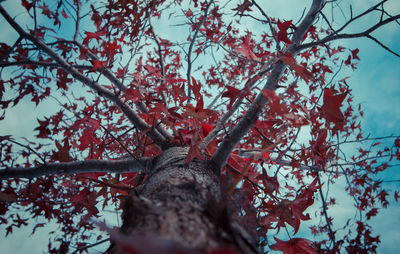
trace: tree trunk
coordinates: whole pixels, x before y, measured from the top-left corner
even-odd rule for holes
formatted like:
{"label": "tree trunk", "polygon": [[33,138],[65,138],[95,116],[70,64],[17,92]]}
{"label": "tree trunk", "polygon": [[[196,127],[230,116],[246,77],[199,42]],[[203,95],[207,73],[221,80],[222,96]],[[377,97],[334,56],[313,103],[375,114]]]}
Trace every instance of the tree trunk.
{"label": "tree trunk", "polygon": [[129,241],[128,245],[114,239],[114,243],[109,248],[110,253],[128,253],[130,248],[133,253],[175,253],[181,251],[192,253],[204,253],[217,249],[225,248],[233,253],[255,253],[253,238],[229,216],[224,196],[222,195],[220,177],[219,173],[211,163],[206,161],[194,160],[190,163],[186,164],[186,157],[189,149],[185,147],[174,147],[165,151],[154,160],[151,172],[139,189],[130,193],[125,202],[123,210],[121,232]]}

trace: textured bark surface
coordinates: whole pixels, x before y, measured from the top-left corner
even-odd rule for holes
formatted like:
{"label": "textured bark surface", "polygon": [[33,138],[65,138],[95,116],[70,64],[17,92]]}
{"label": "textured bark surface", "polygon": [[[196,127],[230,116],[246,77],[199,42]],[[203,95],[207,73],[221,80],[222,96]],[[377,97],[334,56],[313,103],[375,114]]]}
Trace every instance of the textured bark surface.
{"label": "textured bark surface", "polygon": [[[186,163],[188,148],[176,147],[167,150],[155,159],[151,173],[140,188],[136,191],[131,193],[125,202],[123,214],[123,224],[121,228],[122,233],[137,239],[139,252],[148,253],[163,251],[162,253],[173,253],[178,250],[185,250],[191,253],[204,253],[208,251],[226,246],[246,253],[253,252],[247,243],[232,229],[231,222],[226,211],[225,202],[222,198],[220,182],[220,178],[211,164],[207,162],[195,160],[188,165]],[[125,253],[115,246],[110,247],[111,253]]]}

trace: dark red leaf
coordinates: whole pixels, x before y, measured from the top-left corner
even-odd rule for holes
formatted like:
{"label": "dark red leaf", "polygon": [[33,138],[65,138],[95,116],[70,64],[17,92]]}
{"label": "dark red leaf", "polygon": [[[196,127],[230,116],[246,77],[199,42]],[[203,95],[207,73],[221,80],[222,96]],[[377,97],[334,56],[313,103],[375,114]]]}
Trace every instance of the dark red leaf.
{"label": "dark red leaf", "polygon": [[377,208],[373,208],[368,212],[366,214],[367,220],[368,220],[372,219],[370,218],[376,216],[378,214],[378,210]]}
{"label": "dark red leaf", "polygon": [[31,1],[30,3],[26,0],[21,0],[22,6],[23,6],[27,9],[26,10],[30,11],[30,10],[34,5]]}
{"label": "dark red leaf", "polygon": [[0,201],[14,202],[17,201],[18,197],[15,193],[10,193],[0,192]]}
{"label": "dark red leaf", "polygon": [[288,37],[287,31],[292,23],[292,21],[291,20],[283,22],[282,23],[279,19],[277,24],[279,29],[277,36],[278,41],[280,41],[284,42],[288,44],[290,44],[292,43],[290,39]]}
{"label": "dark red leaf", "polygon": [[191,77],[191,81],[192,81],[190,85],[189,85],[196,99],[202,98],[202,96],[200,92],[201,87],[201,83],[195,79],[196,78]]}
{"label": "dark red leaf", "polygon": [[356,49],[351,51],[352,57],[353,59],[360,60],[359,56],[358,58],[359,49],[357,47]]}
{"label": "dark red leaf", "polygon": [[69,17],[64,10],[61,10],[61,12],[62,16],[66,19],[69,18]]}
{"label": "dark red leaf", "polygon": [[397,148],[400,148],[400,138],[396,138],[396,139],[394,143]]}
{"label": "dark red leaf", "polygon": [[306,239],[302,238],[293,238],[288,241],[282,241],[275,237],[274,238],[277,243],[271,246],[271,250],[281,251],[285,254],[301,254],[299,253],[306,254],[312,254],[316,253],[315,249],[311,246],[312,242]]}
{"label": "dark red leaf", "polygon": [[241,4],[237,4],[239,5],[235,8],[231,10],[234,10],[238,12],[236,13],[240,15],[238,16],[244,15],[242,14],[246,11],[251,11],[250,6],[251,8],[252,4],[251,1],[247,0],[243,0],[245,1]]}
{"label": "dark red leaf", "polygon": [[39,124],[40,125],[33,130],[39,130],[39,134],[35,137],[42,138],[48,138],[51,133],[48,127],[50,121],[51,120],[47,119],[43,121],[42,121],[38,119]]}
{"label": "dark red leaf", "polygon": [[313,80],[313,75],[310,71],[309,72],[305,66],[298,64],[292,54],[287,54],[280,57],[280,59],[284,62],[292,69],[303,79],[307,82],[308,82],[311,80]]}
{"label": "dark red leaf", "polygon": [[98,40],[99,42],[101,36],[103,36],[107,34],[105,31],[99,31],[94,33],[92,32],[85,32],[86,36],[84,40],[83,41],[84,44],[87,45],[88,45],[89,41],[92,39],[96,39],[98,43]]}
{"label": "dark red leaf", "polygon": [[347,93],[337,94],[336,96],[336,90],[328,88],[326,88],[325,87],[323,96],[324,100],[324,103],[321,109],[322,116],[328,121],[336,123],[340,123],[344,120],[344,116],[340,109],[342,105],[342,103],[347,95]]}
{"label": "dark red leaf", "polygon": [[188,17],[192,17],[193,15],[193,11],[192,13],[191,9],[188,9],[187,13],[186,11],[186,16]]}
{"label": "dark red leaf", "polygon": [[250,44],[250,39],[251,39],[250,35],[246,35],[242,44],[237,48],[236,49],[237,52],[247,58],[252,59],[258,61],[259,59],[254,53],[252,48],[253,48]]}
{"label": "dark red leaf", "polygon": [[43,5],[38,7],[41,9],[42,9],[42,13],[48,17],[50,18],[55,15],[54,14],[51,10],[50,12],[50,10],[46,4],[44,2]]}
{"label": "dark red leaf", "polygon": [[100,26],[102,22],[102,18],[99,13],[94,7],[95,6],[91,5],[92,13],[93,13],[91,19],[95,24],[98,30],[100,29]]}
{"label": "dark red leaf", "polygon": [[6,236],[7,236],[13,232],[13,228],[11,227],[14,225],[11,225],[7,227],[6,230]]}
{"label": "dark red leaf", "polygon": [[211,132],[214,127],[214,125],[206,124],[202,124],[202,135],[205,137]]}
{"label": "dark red leaf", "polygon": [[241,90],[238,89],[234,87],[227,85],[229,86],[226,86],[227,91],[225,91],[222,95],[222,97],[226,97],[230,99],[229,105],[228,106],[228,110],[232,109],[231,108],[231,107],[238,97],[239,97]]}
{"label": "dark red leaf", "polygon": [[89,61],[91,62],[93,66],[90,70],[91,71],[96,71],[100,68],[102,68],[106,67],[107,63],[106,61],[92,60]]}
{"label": "dark red leaf", "polygon": [[64,140],[64,145],[62,146],[57,140],[55,144],[57,148],[57,151],[54,151],[52,156],[51,157],[53,160],[61,162],[67,162],[72,160],[69,153],[70,149],[71,148],[67,139]]}

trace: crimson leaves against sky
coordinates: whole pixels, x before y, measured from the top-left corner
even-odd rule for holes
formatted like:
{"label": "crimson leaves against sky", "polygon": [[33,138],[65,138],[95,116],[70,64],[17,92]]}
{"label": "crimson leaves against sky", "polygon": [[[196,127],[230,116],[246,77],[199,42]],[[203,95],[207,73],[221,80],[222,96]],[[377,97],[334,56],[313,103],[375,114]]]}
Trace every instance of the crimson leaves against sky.
{"label": "crimson leaves against sky", "polygon": [[[389,200],[399,200],[398,192],[390,193],[379,179],[379,175],[400,160],[400,140],[398,136],[371,138],[361,127],[362,108],[354,103],[351,86],[343,72],[357,69],[359,50],[340,46],[343,40],[355,38],[375,41],[378,54],[385,51],[398,55],[372,35],[374,31],[400,19],[399,13],[387,13],[384,2],[345,14],[347,20],[336,22],[336,1],[312,0],[300,21],[269,16],[264,1],[148,0],[144,1],[20,0],[15,10],[7,9],[9,1],[0,1],[2,29],[17,35],[10,41],[0,40],[0,121],[7,121],[8,111],[27,103],[34,106],[51,105],[51,109],[36,116],[35,128],[26,130],[34,133],[34,138],[18,137],[8,133],[0,136],[0,224],[6,236],[29,223],[33,225],[33,234],[52,220],[60,225],[59,231],[53,234],[48,245],[49,253],[88,252],[87,245],[109,238],[101,234],[99,227],[124,245],[126,239],[116,231],[103,225],[97,227],[93,220],[104,220],[104,209],[121,210],[121,200],[140,183],[145,159],[154,157],[170,146],[188,146],[187,164],[194,160],[211,160],[220,172],[227,201],[241,195],[235,202],[241,206],[241,213],[234,214],[242,223],[257,229],[259,249],[263,251],[276,250],[286,253],[365,253],[375,252],[380,240],[369,224],[369,220],[389,205]],[[329,191],[336,182],[344,184],[356,215],[348,218],[348,224],[338,225],[329,213],[342,198]],[[372,21],[366,30],[351,32],[347,27],[365,17]],[[179,34],[165,35],[165,29],[179,29]],[[304,228],[304,222],[312,219],[314,225]],[[219,253],[233,253],[223,248]],[[131,166],[125,167],[127,159]]]}

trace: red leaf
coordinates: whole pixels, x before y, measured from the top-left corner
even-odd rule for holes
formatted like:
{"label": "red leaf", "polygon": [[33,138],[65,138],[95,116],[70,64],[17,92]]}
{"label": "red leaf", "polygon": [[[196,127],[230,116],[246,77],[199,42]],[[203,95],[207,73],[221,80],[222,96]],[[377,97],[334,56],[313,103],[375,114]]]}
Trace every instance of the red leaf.
{"label": "red leaf", "polygon": [[280,57],[281,60],[285,63],[298,74],[301,78],[307,82],[308,82],[313,79],[313,74],[309,71],[308,71],[306,67],[297,63],[295,59],[292,54],[288,54]]}
{"label": "red leaf", "polygon": [[202,96],[200,92],[201,86],[202,86],[200,82],[196,81],[196,79],[192,77],[191,78],[192,82],[191,83],[189,86],[193,92],[193,93],[196,98],[197,99],[202,98]]}
{"label": "red leaf", "polygon": [[312,254],[316,253],[315,249],[311,246],[312,242],[306,239],[302,238],[293,238],[288,241],[282,241],[275,237],[274,238],[277,243],[271,246],[271,249],[274,250],[281,251],[285,254],[296,254],[300,253],[305,254]]}
{"label": "red leaf", "polygon": [[193,15],[193,11],[192,13],[191,9],[188,9],[187,13],[186,11],[186,16],[188,17],[192,17]]}
{"label": "red leaf", "polygon": [[13,232],[12,227],[14,225],[11,225],[7,227],[6,230],[6,237],[9,233],[10,234]]}
{"label": "red leaf", "polygon": [[66,19],[69,18],[69,17],[64,10],[61,10],[61,12],[62,16]]}
{"label": "red leaf", "polygon": [[202,111],[204,106],[204,102],[202,97],[200,97],[197,101],[195,110],[196,114],[197,112],[201,112]]}
{"label": "red leaf", "polygon": [[199,144],[193,144],[195,145],[191,145],[187,156],[186,159],[186,163],[190,163],[192,160],[196,158],[201,159],[203,158],[203,156],[198,145]]}
{"label": "red leaf", "polygon": [[46,226],[45,225],[45,223],[39,223],[35,225],[32,231],[31,235],[32,235],[36,232],[37,228],[42,227]]}
{"label": "red leaf", "polygon": [[346,64],[344,65],[350,65],[351,63],[351,56],[349,55],[347,59],[344,63]]}
{"label": "red leaf", "polygon": [[254,53],[250,44],[250,39],[251,39],[250,35],[246,35],[243,42],[240,46],[241,47],[236,48],[236,51],[240,54],[247,58],[252,59],[258,61],[259,59]]}
{"label": "red leaf", "polygon": [[239,97],[241,90],[238,89],[234,87],[230,86],[226,86],[227,91],[225,91],[222,95],[222,97],[226,97],[230,99],[230,102],[228,106],[228,110],[230,110],[232,105],[236,100]]}
{"label": "red leaf", "polygon": [[214,125],[204,124],[202,124],[202,135],[205,137],[211,132],[214,127]]}
{"label": "red leaf", "polygon": [[203,155],[199,147],[200,140],[199,136],[200,134],[200,130],[196,130],[192,137],[190,144],[190,146],[187,157],[186,158],[186,163],[190,163],[194,158],[203,159]]}
{"label": "red leaf", "polygon": [[357,54],[359,53],[359,49],[357,47],[356,49],[351,51],[352,57],[353,59],[360,60],[360,59]]}
{"label": "red leaf", "polygon": [[97,69],[106,67],[107,62],[105,61],[94,60],[90,60],[90,61],[93,65],[93,67],[89,70],[92,71],[96,71]]}
{"label": "red leaf", "polygon": [[272,113],[278,114],[283,116],[286,118],[294,118],[287,113],[288,111],[286,104],[282,103],[281,104],[281,99],[273,90],[269,89],[265,89],[261,92],[264,97],[268,99],[269,112]]}
{"label": "red leaf", "polygon": [[69,78],[68,77],[68,73],[62,69],[58,69],[57,72],[57,77],[58,79],[56,84],[59,89],[68,90],[68,88],[67,84],[73,81],[73,79]]}
{"label": "red leaf", "polygon": [[89,130],[90,129],[85,129],[82,134],[82,135],[79,139],[80,143],[79,148],[80,151],[82,151],[89,147],[91,144],[98,143],[98,142],[94,135],[93,131]]}
{"label": "red leaf", "polygon": [[89,41],[89,40],[94,39],[96,39],[98,42],[100,39],[100,37],[106,35],[106,32],[104,31],[99,31],[95,33],[91,32],[85,32],[86,36],[84,40],[83,39],[83,44],[87,45]]}
{"label": "red leaf", "polygon": [[292,22],[291,20],[283,22],[283,24],[279,19],[277,24],[279,29],[277,36],[278,41],[280,41],[284,42],[288,44],[290,44],[292,43],[290,39],[288,37],[287,30],[289,29]]}
{"label": "red leaf", "polygon": [[53,15],[55,14],[51,11],[50,10],[46,4],[44,3],[43,5],[38,7],[38,8],[42,9],[42,13],[48,17],[51,18],[52,14]]}
{"label": "red leaf", "polygon": [[394,143],[397,148],[400,148],[400,138],[396,138],[396,139]]}
{"label": "red leaf", "polygon": [[336,91],[332,87],[331,89],[327,88],[325,88],[323,97],[324,99],[324,103],[322,107],[321,106],[322,115],[326,120],[332,122],[337,123],[341,123],[344,119],[343,113],[342,113],[340,109],[343,101],[347,95],[347,93],[343,93],[338,95],[335,95]]}
{"label": "red leaf", "polygon": [[99,212],[95,205],[91,204],[89,204],[85,203],[85,207],[87,210],[89,214],[96,216],[98,213]]}
{"label": "red leaf", "polygon": [[399,192],[397,191],[395,191],[394,196],[396,202],[398,202],[400,197]]}
{"label": "red leaf", "polygon": [[67,162],[72,160],[72,159],[69,154],[69,152],[70,148],[71,148],[67,139],[64,140],[64,145],[62,146],[57,140],[55,144],[58,150],[54,152],[52,156],[51,157],[53,160],[61,162]]}
{"label": "red leaf", "polygon": [[99,13],[94,7],[95,6],[91,5],[92,13],[93,13],[91,19],[95,24],[98,30],[100,29],[100,26],[102,22],[102,19]]}
{"label": "red leaf", "polygon": [[23,0],[21,1],[23,6],[29,11],[30,11],[30,9],[35,5],[32,3],[28,3],[27,0]]}
{"label": "red leaf", "polygon": [[0,201],[14,202],[17,201],[18,197],[15,193],[10,193],[0,192]]}
{"label": "red leaf", "polygon": [[24,226],[28,225],[27,221],[29,220],[27,219],[21,219],[19,215],[17,213],[17,219],[13,219],[14,224],[15,223],[14,225],[19,228],[22,226],[20,225],[24,225]]}
{"label": "red leaf", "polygon": [[275,91],[274,91],[270,89],[263,89],[262,92],[261,92],[263,96],[269,100],[276,100],[280,98],[276,95]]}
{"label": "red leaf", "polygon": [[236,10],[239,15],[239,16],[243,15],[243,12],[247,11],[251,11],[250,6],[252,5],[251,1],[247,0],[246,0],[241,4],[240,4],[235,8],[231,10]]}
{"label": "red leaf", "polygon": [[372,147],[374,147],[383,143],[379,142],[377,142],[373,144]]}
{"label": "red leaf", "polygon": [[376,216],[378,213],[378,209],[376,208],[371,209],[369,212],[366,213],[367,220],[368,220],[372,217]]}
{"label": "red leaf", "polygon": [[175,111],[180,108],[176,107],[173,107],[169,109],[168,110],[169,114],[174,118],[182,120],[183,119],[185,119],[180,114]]}
{"label": "red leaf", "polygon": [[38,120],[39,124],[40,125],[33,130],[39,130],[39,134],[35,137],[42,138],[48,138],[48,135],[52,134],[47,126],[49,125],[49,119],[47,119],[44,121]]}

